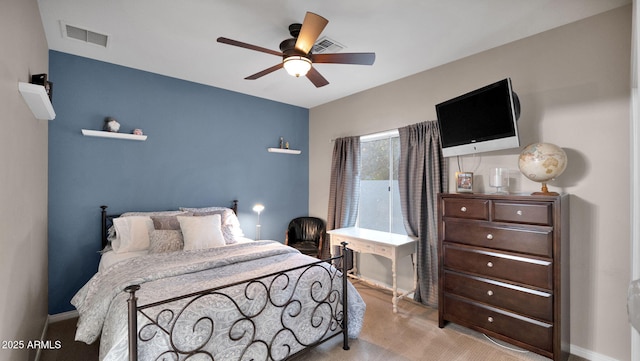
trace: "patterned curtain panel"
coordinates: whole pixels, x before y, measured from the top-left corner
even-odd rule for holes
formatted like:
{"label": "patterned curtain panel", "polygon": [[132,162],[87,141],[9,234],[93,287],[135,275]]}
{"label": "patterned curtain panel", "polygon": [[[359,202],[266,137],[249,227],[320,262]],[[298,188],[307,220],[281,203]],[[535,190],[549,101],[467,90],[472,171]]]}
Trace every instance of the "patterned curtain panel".
{"label": "patterned curtain panel", "polygon": [[399,129],[400,145],[399,183],[400,199],[405,228],[408,234],[418,238],[418,245],[416,265],[418,283],[414,299],[426,305],[436,307],[438,302],[438,263],[437,244],[438,240],[437,221],[437,194],[446,191],[448,187],[448,160],[442,156],[437,121],[428,121],[404,127]]}
{"label": "patterned curtain panel", "polygon": [[[361,167],[360,144],[360,137],[354,136],[335,139],[332,160],[327,226],[327,230],[355,226],[357,218],[358,207],[360,191],[360,171]],[[329,258],[329,248],[327,244],[327,247],[323,247],[323,252],[322,259]]]}

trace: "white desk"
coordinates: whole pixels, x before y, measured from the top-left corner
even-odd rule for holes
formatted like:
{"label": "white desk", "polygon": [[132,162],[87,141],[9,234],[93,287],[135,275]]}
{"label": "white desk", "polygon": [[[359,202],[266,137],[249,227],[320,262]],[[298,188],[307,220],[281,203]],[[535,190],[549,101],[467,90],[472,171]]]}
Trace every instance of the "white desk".
{"label": "white desk", "polygon": [[[397,283],[397,272],[396,265],[399,260],[407,256],[415,257],[417,246],[417,241],[413,238],[409,236],[354,227],[331,230],[327,232],[330,236],[330,248],[332,253],[335,245],[339,245],[343,242],[348,242],[347,247],[355,252],[373,254],[385,257],[391,260],[392,264],[392,286],[391,290],[393,294],[392,298],[393,312],[397,312],[397,304],[398,300],[415,291],[416,281],[416,271],[414,258],[412,261],[412,265],[414,273],[414,288],[398,296]],[[357,266],[360,266],[354,260],[354,274],[358,276]],[[376,284],[378,286],[389,288],[382,285]]]}

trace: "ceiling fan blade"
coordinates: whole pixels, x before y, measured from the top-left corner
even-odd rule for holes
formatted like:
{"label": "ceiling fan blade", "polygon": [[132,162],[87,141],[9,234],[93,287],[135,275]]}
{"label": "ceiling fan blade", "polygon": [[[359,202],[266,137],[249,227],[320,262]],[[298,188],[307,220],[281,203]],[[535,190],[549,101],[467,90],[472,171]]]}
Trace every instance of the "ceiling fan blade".
{"label": "ceiling fan blade", "polygon": [[284,67],[283,66],[283,65],[284,64],[280,63],[254,74],[249,76],[244,79],[249,80],[255,80],[261,77],[271,73]]}
{"label": "ceiling fan blade", "polygon": [[311,12],[307,12],[306,14],[296,42],[295,47],[298,51],[308,54],[317,39],[328,23],[328,20],[321,16]]}
{"label": "ceiling fan blade", "polygon": [[312,63],[332,63],[345,64],[368,65],[373,65],[375,58],[375,53],[334,53],[330,54],[312,54]]}
{"label": "ceiling fan blade", "polygon": [[312,67],[305,76],[318,88],[326,85],[330,83],[316,70],[316,69]]}
{"label": "ceiling fan blade", "polygon": [[283,56],[283,53],[269,49],[254,45],[222,37],[217,38],[217,42],[226,44],[236,46],[247,49],[266,53],[278,56]]}

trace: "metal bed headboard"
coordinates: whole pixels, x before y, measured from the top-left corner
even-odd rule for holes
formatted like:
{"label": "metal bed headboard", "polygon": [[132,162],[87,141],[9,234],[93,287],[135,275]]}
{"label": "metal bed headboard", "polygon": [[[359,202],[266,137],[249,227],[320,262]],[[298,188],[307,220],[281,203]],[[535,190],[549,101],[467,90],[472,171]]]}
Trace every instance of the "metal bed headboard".
{"label": "metal bed headboard", "polygon": [[[119,217],[121,214],[107,214],[107,210],[108,206],[102,204],[101,209],[101,249],[103,249],[107,246],[108,242],[108,232],[109,228],[113,225],[113,219]],[[237,216],[238,213],[238,200],[233,200],[231,208]]]}

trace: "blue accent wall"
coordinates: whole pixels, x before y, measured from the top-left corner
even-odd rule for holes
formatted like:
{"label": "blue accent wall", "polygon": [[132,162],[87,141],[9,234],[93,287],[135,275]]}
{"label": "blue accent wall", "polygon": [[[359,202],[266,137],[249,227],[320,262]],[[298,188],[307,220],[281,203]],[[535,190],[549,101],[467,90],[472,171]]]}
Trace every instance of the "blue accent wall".
{"label": "blue accent wall", "polygon": [[[57,116],[49,125],[49,314],[73,310],[70,299],[97,270],[100,246],[100,205],[108,205],[110,213],[176,209],[181,206],[229,206],[234,198],[239,200],[239,218],[246,236],[254,239],[257,216],[252,210],[253,204],[262,203],[266,206],[260,217],[262,238],[283,241],[289,219],[308,214],[309,174],[308,148],[309,114],[307,109],[59,52],[50,51],[49,78],[53,83],[53,103]],[[145,142],[82,136],[81,129],[101,130],[106,116],[115,117],[121,124],[120,132],[129,133],[135,128],[141,128],[148,138]],[[303,150],[301,155],[267,153],[267,147],[277,147],[280,135],[287,139],[293,148]]]}

